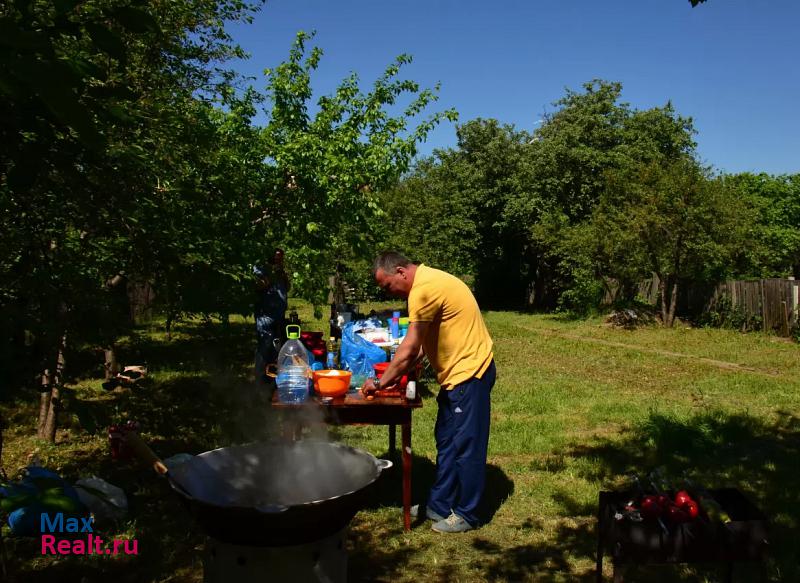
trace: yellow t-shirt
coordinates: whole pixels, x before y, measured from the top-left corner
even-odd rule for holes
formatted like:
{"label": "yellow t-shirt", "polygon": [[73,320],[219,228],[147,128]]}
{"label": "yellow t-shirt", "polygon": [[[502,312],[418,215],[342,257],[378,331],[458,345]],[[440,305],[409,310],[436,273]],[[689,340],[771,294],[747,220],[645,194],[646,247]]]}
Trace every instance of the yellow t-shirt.
{"label": "yellow t-shirt", "polygon": [[493,344],[473,294],[465,283],[456,277],[443,271],[422,265],[418,265],[408,300],[410,322],[431,322],[422,344],[424,351],[437,373],[437,382],[448,390],[472,377],[481,377],[493,359]]}

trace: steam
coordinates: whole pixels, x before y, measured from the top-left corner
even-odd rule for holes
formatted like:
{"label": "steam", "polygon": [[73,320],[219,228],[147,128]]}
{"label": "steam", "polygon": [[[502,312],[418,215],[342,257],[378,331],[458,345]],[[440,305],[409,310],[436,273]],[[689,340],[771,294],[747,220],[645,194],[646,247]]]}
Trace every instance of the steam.
{"label": "steam", "polygon": [[343,445],[310,440],[293,442],[272,442],[224,448],[203,454],[177,468],[174,477],[194,497],[201,501],[218,506],[254,507],[266,510],[321,501],[340,496],[363,488],[376,479],[380,471],[374,458],[368,454]]}
{"label": "steam", "polygon": [[[190,461],[171,470],[172,478],[194,498],[213,505],[223,506],[254,507],[265,510],[329,499],[360,489],[376,479],[379,472],[371,455],[331,441],[326,419],[327,413],[335,414],[335,410],[327,411],[325,405],[311,402],[289,408],[275,408],[270,401],[271,387],[248,382],[244,383],[230,373],[209,379],[212,388],[233,397],[235,405],[233,418],[228,417],[228,426],[234,430],[219,436],[223,443],[237,442],[247,444],[225,447],[196,456]],[[295,442],[292,427],[300,427],[299,440]]]}

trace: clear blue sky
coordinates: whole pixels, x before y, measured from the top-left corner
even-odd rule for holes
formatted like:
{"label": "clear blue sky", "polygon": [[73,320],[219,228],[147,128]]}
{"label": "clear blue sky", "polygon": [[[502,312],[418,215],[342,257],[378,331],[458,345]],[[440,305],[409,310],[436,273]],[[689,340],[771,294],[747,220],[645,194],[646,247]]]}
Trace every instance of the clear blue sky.
{"label": "clear blue sky", "polygon": [[[319,95],[331,92],[348,73],[357,72],[365,90],[399,53],[410,53],[415,61],[405,68],[405,76],[429,87],[441,81],[440,100],[435,109],[456,108],[462,122],[478,117],[498,119],[530,132],[545,111],[553,111],[552,102],[563,96],[565,88],[580,89],[583,83],[598,78],[623,83],[622,100],[639,109],[662,105],[670,99],[680,114],[694,118],[700,159],[724,172],[761,171],[777,174],[800,172],[800,0],[711,0],[693,9],[687,0],[483,0],[269,0],[252,24],[229,27],[234,39],[252,56],[236,67],[242,72],[259,76],[254,85],[263,90],[262,70],[284,61],[297,30],[316,31],[314,43],[325,51],[313,85]],[[432,133],[420,152],[455,145],[455,126],[447,122]]]}

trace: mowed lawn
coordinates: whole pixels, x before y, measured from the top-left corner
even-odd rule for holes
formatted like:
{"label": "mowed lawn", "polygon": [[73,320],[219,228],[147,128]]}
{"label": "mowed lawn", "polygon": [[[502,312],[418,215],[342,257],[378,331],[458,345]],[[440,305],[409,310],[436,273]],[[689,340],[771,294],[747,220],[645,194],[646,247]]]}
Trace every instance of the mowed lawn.
{"label": "mowed lawn", "polygon": [[[417,522],[410,533],[402,532],[399,471],[382,478],[351,525],[348,547],[350,581],[593,581],[598,491],[626,485],[626,476],[660,467],[677,480],[685,473],[708,487],[737,486],[766,511],[772,520],[770,558],[764,570],[744,565],[734,580],[800,581],[800,469],[800,346],[766,335],[683,327],[667,330],[654,327],[631,331],[609,328],[599,318],[584,321],[508,312],[489,312],[484,315],[495,342],[498,379],[492,398],[492,425],[484,512],[487,522],[479,530],[457,536],[433,533],[428,523]],[[139,557],[54,560],[38,558],[36,541],[8,540],[13,581],[62,580],[201,581],[202,534],[162,480],[133,465],[111,463],[104,430],[110,421],[128,416],[141,421],[145,436],[162,456],[184,451],[193,452],[274,435],[278,423],[251,385],[252,322],[242,321],[230,325],[186,323],[168,341],[161,331],[141,330],[124,345],[125,362],[147,361],[153,374],[145,386],[118,394],[103,393],[97,380],[75,379],[67,399],[67,424],[54,448],[32,440],[35,404],[21,395],[0,402],[13,427],[6,434],[5,469],[20,468],[35,448],[42,461],[73,479],[94,473],[126,489],[131,497],[131,519],[107,535],[138,538]],[[413,415],[414,501],[423,501],[434,472],[435,384],[421,386],[425,406]],[[713,566],[640,568],[629,574],[629,581],[722,581],[722,572]],[[380,427],[332,428],[330,436],[382,456],[387,455],[387,430]],[[324,329],[303,306],[312,328]]]}

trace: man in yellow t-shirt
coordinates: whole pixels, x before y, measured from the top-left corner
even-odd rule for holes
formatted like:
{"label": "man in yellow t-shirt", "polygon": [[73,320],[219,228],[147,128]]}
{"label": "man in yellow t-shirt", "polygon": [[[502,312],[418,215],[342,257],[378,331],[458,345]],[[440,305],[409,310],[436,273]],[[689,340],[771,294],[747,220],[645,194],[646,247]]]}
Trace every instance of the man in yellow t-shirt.
{"label": "man in yellow t-shirt", "polygon": [[379,381],[368,380],[363,390],[368,393],[378,388],[392,386],[424,353],[436,372],[441,389],[437,398],[438,409],[435,433],[437,448],[437,465],[436,476],[425,511],[428,517],[434,520],[433,530],[440,532],[462,532],[477,527],[479,520],[476,512],[484,488],[490,417],[490,396],[496,374],[492,350],[493,344],[473,294],[460,279],[443,271],[415,264],[399,253],[387,251],[376,258],[373,268],[374,276],[379,286],[389,294],[408,299],[410,326],[391,363]]}

